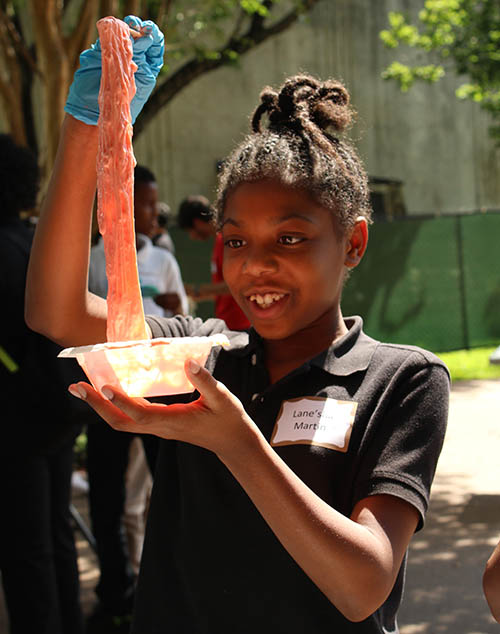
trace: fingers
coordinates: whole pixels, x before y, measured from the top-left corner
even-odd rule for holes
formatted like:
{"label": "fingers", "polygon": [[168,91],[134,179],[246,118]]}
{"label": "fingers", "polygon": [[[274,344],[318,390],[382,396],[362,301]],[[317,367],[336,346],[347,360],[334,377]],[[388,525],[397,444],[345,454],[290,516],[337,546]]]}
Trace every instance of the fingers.
{"label": "fingers", "polygon": [[164,35],[154,22],[147,21],[148,26],[151,26],[150,34],[152,38],[153,42],[146,53],[146,57],[150,66],[152,67],[157,75],[163,65],[164,51]]}
{"label": "fingers", "polygon": [[168,406],[158,403],[154,403],[142,398],[132,398],[113,387],[107,386],[103,386],[102,391],[103,396],[107,399],[126,416],[129,420],[133,421],[139,425],[145,425],[152,422],[154,415],[158,413],[164,413]]}
{"label": "fingers", "polygon": [[125,23],[132,29],[139,32],[143,36],[138,38],[134,34],[133,37],[134,62],[138,55],[145,55],[149,71],[156,77],[163,64],[164,50],[164,35],[155,23],[150,20],[143,21],[136,16],[130,15],[124,18]]}
{"label": "fingers", "polygon": [[217,409],[226,401],[230,394],[229,390],[221,383],[216,380],[209,372],[193,359],[188,359],[185,364],[185,371],[188,378],[192,384],[204,398],[208,406],[212,409]]}
{"label": "fingers", "polygon": [[71,394],[76,397],[86,401],[96,412],[102,418],[115,429],[130,431],[131,419],[121,410],[100,394],[90,385],[84,382],[70,385],[68,389]]}
{"label": "fingers", "polygon": [[137,31],[140,31],[142,26],[142,21],[139,17],[132,15],[128,15],[124,18],[124,22],[131,28]]}

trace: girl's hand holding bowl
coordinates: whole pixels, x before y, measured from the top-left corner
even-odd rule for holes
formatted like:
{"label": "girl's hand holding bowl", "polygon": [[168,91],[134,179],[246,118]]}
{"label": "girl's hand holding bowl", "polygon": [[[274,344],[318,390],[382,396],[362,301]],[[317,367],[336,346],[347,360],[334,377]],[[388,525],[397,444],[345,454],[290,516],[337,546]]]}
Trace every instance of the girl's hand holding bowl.
{"label": "girl's hand holding bowl", "polygon": [[164,439],[176,440],[190,443],[212,451],[222,460],[231,456],[232,461],[238,455],[248,455],[248,448],[260,436],[260,432],[254,423],[246,413],[239,399],[194,360],[188,360],[185,364],[186,375],[200,395],[197,401],[186,404],[165,405],[158,403],[152,403],[142,398],[131,398],[114,387],[104,386],[101,394],[89,384],[82,382],[68,386],[71,394],[86,401],[114,430],[152,434]]}

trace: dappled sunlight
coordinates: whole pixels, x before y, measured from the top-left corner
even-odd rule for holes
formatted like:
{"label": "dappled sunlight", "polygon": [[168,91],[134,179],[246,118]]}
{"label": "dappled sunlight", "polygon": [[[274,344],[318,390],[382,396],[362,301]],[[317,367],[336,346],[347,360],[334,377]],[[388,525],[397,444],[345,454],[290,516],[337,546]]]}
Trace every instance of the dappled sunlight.
{"label": "dappled sunlight", "polygon": [[407,574],[407,584],[399,619],[401,634],[454,634],[458,632],[483,634],[498,633],[498,626],[491,616],[482,591],[482,576],[485,564],[500,536],[500,495],[469,493],[466,487],[461,488],[460,483],[468,479],[463,475],[454,474],[438,476],[424,530],[416,534],[410,547]]}
{"label": "dappled sunlight", "polygon": [[[94,591],[99,579],[99,568],[96,554],[79,530],[75,529],[75,539],[78,555],[78,563],[80,583],[80,593],[82,609],[86,616],[91,613],[96,603],[96,596]],[[84,493],[73,494],[72,501],[85,524],[90,528],[90,522],[88,512],[88,496]]]}

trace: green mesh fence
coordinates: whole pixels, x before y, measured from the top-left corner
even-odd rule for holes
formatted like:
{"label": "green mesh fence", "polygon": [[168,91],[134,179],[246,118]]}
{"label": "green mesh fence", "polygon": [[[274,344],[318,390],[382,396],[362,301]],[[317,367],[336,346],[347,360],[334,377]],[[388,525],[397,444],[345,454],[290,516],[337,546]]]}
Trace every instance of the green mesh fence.
{"label": "green mesh fence", "polygon": [[375,338],[396,343],[408,343],[436,351],[442,351],[498,344],[500,340],[500,272],[498,268],[500,228],[500,213],[442,217],[426,219],[413,218],[371,226],[369,246],[364,259],[347,284],[344,292],[343,305],[344,314],[361,314],[364,319],[366,332]]}
{"label": "green mesh fence", "polygon": [[[492,212],[485,214],[423,218],[409,218],[371,225],[368,249],[360,265],[352,274],[345,287],[342,304],[343,315],[356,314],[363,316],[366,332],[374,338],[395,343],[418,345],[434,351],[441,351],[500,344],[500,213]],[[172,232],[184,281],[198,283],[210,280],[210,259],[211,243],[193,243],[185,233],[174,228]],[[213,303],[203,303],[198,305],[197,314],[206,317],[213,315]]]}
{"label": "green mesh fence", "polygon": [[461,222],[464,258],[464,290],[466,311],[467,329],[470,347],[500,344],[500,213],[486,215],[482,214],[463,218]]}
{"label": "green mesh fence", "polygon": [[[175,254],[181,270],[183,280],[185,284],[197,284],[209,282],[211,277],[210,268],[211,253],[213,244],[212,239],[206,242],[200,241],[194,241],[190,239],[187,233],[177,227],[173,227],[169,231],[177,249]],[[202,302],[197,305],[196,310],[196,315],[205,319],[214,316],[214,306],[213,302]]]}

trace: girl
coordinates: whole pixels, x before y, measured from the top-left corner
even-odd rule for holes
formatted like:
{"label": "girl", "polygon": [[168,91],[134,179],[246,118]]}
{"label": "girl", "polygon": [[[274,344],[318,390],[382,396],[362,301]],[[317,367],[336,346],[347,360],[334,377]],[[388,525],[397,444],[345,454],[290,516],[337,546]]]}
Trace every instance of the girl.
{"label": "girl", "polygon": [[[220,180],[215,221],[224,239],[224,275],[231,292],[253,325],[249,332],[229,332],[221,320],[147,318],[152,336],[191,336],[225,332],[231,340],[230,349],[214,349],[205,368],[188,361],[185,372],[199,393],[170,406],[130,398],[109,387],[98,393],[86,382],[70,386],[71,393],[83,399],[115,429],[156,435],[163,439],[156,471],[132,631],[137,634],[159,633],[352,632],[397,632],[396,613],[401,600],[406,551],[413,532],[422,526],[446,424],[449,381],[446,369],[438,359],[422,349],[380,343],[363,334],[361,317],[343,318],[339,301],[346,276],[364,256],[370,212],[366,174],[353,148],[339,137],[352,119],[348,93],[340,83],[301,75],[287,80],[278,92],[266,88],[254,114],[251,133],[226,162]],[[30,273],[28,318],[31,324],[64,345],[90,344],[105,339],[106,303],[87,293],[88,239],[95,182],[95,129],[69,116],[65,121],[59,157],[39,227]],[[73,228],[69,243],[61,227],[69,221]],[[60,272],[61,257],[68,265]]]}

